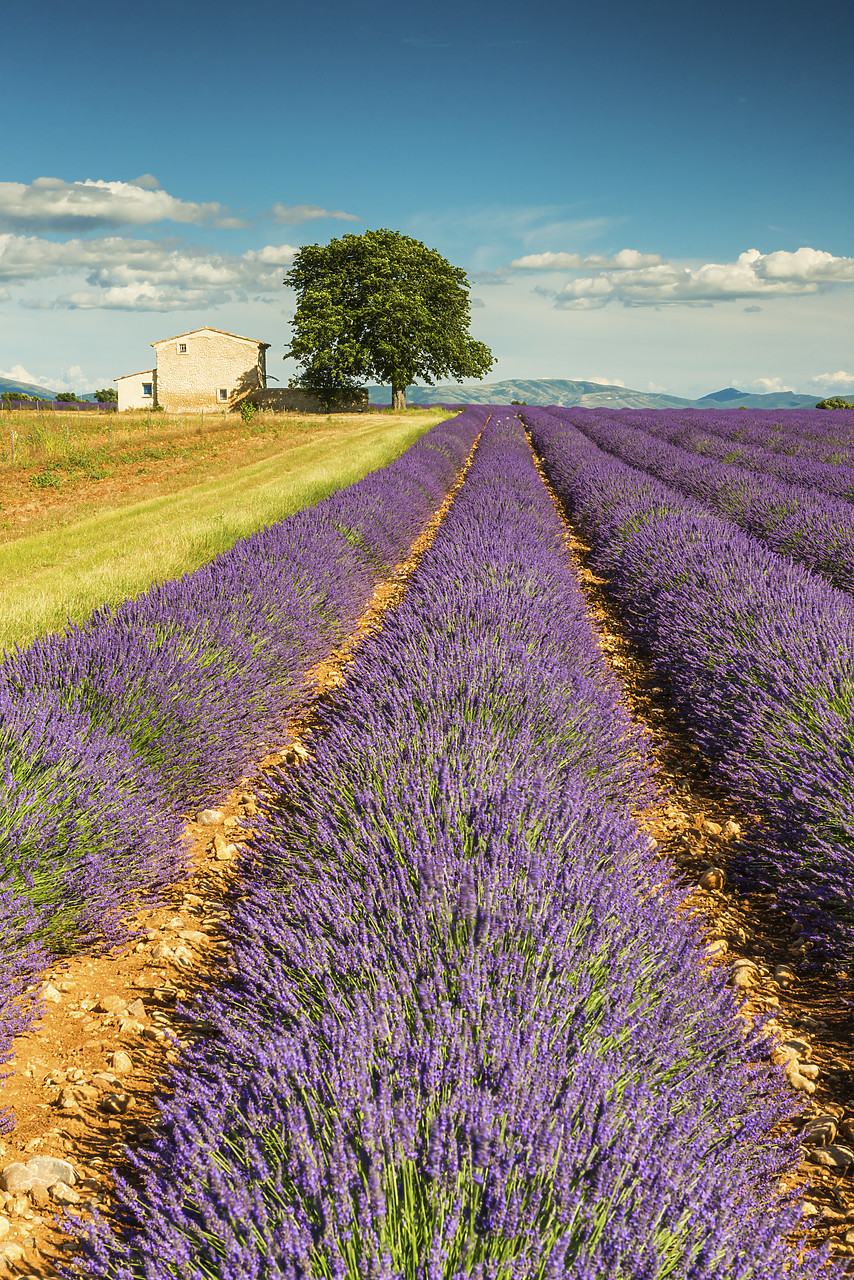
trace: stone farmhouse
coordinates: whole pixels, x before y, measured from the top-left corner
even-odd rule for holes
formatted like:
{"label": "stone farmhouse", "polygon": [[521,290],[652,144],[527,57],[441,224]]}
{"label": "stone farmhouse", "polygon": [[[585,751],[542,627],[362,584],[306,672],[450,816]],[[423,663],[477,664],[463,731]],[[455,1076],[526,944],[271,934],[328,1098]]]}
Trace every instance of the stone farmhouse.
{"label": "stone farmhouse", "polygon": [[[168,413],[235,410],[246,400],[267,411],[327,412],[327,407],[313,392],[300,389],[267,387],[266,353],[271,344],[247,338],[208,326],[151,343],[156,359],[153,368],[114,379],[118,392],[118,411],[161,407]],[[353,394],[347,403],[351,410],[368,409],[368,392],[363,390]]]}
{"label": "stone farmhouse", "polygon": [[245,398],[253,398],[267,389],[266,354],[269,344],[206,326],[200,329],[151,343],[156,355],[155,368],[116,378],[119,410],[160,406],[169,413],[231,409]]}

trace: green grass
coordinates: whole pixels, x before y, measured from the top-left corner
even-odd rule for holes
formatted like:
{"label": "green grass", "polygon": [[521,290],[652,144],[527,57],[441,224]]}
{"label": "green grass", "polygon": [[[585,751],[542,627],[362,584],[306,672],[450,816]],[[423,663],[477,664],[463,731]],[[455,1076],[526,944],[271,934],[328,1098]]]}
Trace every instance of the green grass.
{"label": "green grass", "polygon": [[229,471],[180,492],[101,512],[72,524],[0,545],[0,650],[27,644],[39,635],[63,630],[67,622],[82,623],[101,604],[115,605],[157,583],[192,571],[244,537],[358,480],[367,472],[390,463],[447,413],[423,411],[399,421],[361,426],[357,417],[343,419],[341,435],[289,449],[282,454]]}

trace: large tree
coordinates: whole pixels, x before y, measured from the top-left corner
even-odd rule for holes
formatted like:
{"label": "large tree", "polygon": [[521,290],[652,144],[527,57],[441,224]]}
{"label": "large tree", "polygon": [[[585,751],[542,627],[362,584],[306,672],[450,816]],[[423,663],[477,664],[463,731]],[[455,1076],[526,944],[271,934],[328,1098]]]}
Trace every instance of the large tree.
{"label": "large tree", "polygon": [[285,353],[303,366],[296,384],[316,390],[330,403],[370,379],[392,386],[392,407],[405,408],[405,387],[417,377],[433,385],[438,378],[484,377],[495,361],[487,345],[470,337],[470,286],[466,273],[421,242],[387,228],[342,236],[325,246],[315,244],[301,247],[284,282],[296,289],[297,301],[291,345]]}

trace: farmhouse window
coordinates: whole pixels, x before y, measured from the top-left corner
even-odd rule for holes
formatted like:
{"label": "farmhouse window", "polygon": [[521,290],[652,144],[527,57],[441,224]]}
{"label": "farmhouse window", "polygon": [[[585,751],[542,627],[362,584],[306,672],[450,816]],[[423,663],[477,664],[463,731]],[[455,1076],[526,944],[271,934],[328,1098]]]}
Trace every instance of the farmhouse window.
{"label": "farmhouse window", "polygon": [[142,385],[142,393],[143,397],[151,397],[152,395],[153,384],[150,382],[144,382]]}
{"label": "farmhouse window", "polygon": [[218,397],[220,401],[228,401],[228,390],[225,388],[220,388],[218,392]]}
{"label": "farmhouse window", "polygon": [[179,342],[177,347],[178,353],[187,353],[187,343]]}

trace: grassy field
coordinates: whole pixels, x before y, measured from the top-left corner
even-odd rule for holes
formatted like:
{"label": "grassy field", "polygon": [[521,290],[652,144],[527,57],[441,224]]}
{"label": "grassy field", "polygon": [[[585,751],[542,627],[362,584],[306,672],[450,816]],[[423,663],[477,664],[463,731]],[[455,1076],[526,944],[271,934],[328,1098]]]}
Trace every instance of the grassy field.
{"label": "grassy field", "polygon": [[[4,540],[0,547],[0,649],[7,649],[86,618],[99,604],[116,604],[155,583],[197,568],[240,538],[317,500],[393,460],[430,426],[448,415],[444,410],[333,416],[261,415],[250,424],[209,414],[206,421],[152,415],[152,422],[92,416],[85,424],[77,414],[69,425],[52,420],[25,436],[26,424],[19,425],[13,462],[7,438],[6,456],[0,463],[0,494]],[[0,430],[9,434],[9,419],[3,415]]]}

